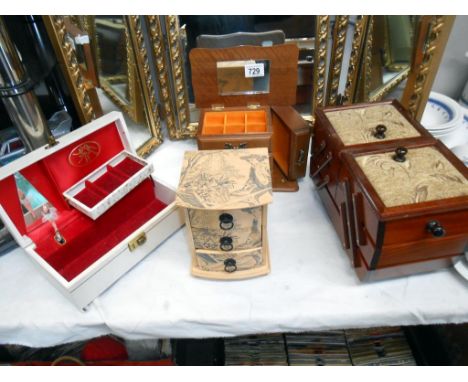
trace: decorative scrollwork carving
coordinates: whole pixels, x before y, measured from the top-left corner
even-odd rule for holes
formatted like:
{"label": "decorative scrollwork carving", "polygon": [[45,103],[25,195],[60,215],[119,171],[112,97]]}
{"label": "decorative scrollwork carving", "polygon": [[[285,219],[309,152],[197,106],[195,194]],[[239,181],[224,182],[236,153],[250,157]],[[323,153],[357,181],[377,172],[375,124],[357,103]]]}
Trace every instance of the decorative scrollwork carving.
{"label": "decorative scrollwork carving", "polygon": [[97,117],[93,108],[91,100],[87,92],[87,83],[81,72],[74,47],[67,35],[64,19],[64,16],[43,16],[44,24],[50,37],[53,46],[61,67],[64,72],[64,76],[69,87],[72,98],[76,106],[77,112],[81,123],[86,124]]}
{"label": "decorative scrollwork carving", "polygon": [[421,62],[416,66],[414,75],[416,79],[414,85],[412,93],[409,99],[407,108],[411,115],[415,116],[416,115],[421,102],[422,94],[425,86],[426,80],[430,70],[433,57],[437,49],[440,48],[439,40],[441,32],[444,26],[445,16],[433,16],[429,25],[428,36],[425,45],[426,45]]}
{"label": "decorative scrollwork carving", "polygon": [[313,85],[314,83],[312,99],[312,115],[318,106],[324,106],[325,99],[326,85],[327,54],[328,50],[328,40],[330,17],[328,16],[317,16],[315,44],[314,78]]}
{"label": "decorative scrollwork carving", "polygon": [[161,129],[161,121],[152,79],[147,49],[145,44],[141,16],[125,16],[128,27],[129,35],[132,41],[135,61],[137,69],[138,78],[140,82],[145,110],[146,115],[149,127],[152,134],[152,138],[136,151],[142,156],[146,156],[163,141]]}
{"label": "decorative scrollwork carving", "polygon": [[168,46],[169,53],[170,67],[172,71],[172,78],[175,100],[175,106],[177,118],[177,126],[169,130],[171,139],[182,139],[196,136],[196,129],[193,129],[190,123],[190,115],[184,68],[184,63],[180,38],[180,32],[178,16],[173,15],[165,16],[165,22]]}
{"label": "decorative scrollwork carving", "polygon": [[368,20],[370,16],[364,16],[360,15],[356,17],[356,18],[351,51],[349,64],[346,84],[345,91],[345,103],[352,103],[354,96],[356,87],[359,68],[359,63],[361,59],[362,51],[363,41],[365,37],[367,26]]}
{"label": "decorative scrollwork carving", "polygon": [[339,83],[342,66],[343,56],[344,51],[349,20],[349,16],[336,16],[333,34],[333,45],[331,53],[330,66],[329,72],[330,71],[327,89],[328,100],[327,104],[335,105],[337,101]]}

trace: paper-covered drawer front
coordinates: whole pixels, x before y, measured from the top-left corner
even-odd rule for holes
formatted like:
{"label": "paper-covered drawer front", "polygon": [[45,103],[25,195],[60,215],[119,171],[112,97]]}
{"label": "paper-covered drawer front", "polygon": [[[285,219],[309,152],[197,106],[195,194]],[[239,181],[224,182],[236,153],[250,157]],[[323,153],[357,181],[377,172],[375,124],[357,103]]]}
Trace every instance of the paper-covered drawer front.
{"label": "paper-covered drawer front", "polygon": [[251,229],[240,228],[238,229],[232,229],[229,233],[219,228],[214,229],[206,228],[192,228],[192,231],[194,243],[196,249],[204,249],[215,250],[232,251],[248,249],[259,247],[262,245],[262,238],[260,226],[256,226]]}
{"label": "paper-covered drawer front", "polygon": [[188,211],[191,227],[197,229],[202,229],[219,230],[226,234],[242,229],[255,232],[260,230],[262,219],[262,207],[254,207],[235,210],[203,210],[189,209]]}
{"label": "paper-covered drawer front", "polygon": [[258,249],[233,252],[210,251],[204,250],[197,250],[195,254],[198,267],[203,271],[218,272],[233,273],[237,271],[243,271],[253,269],[262,266],[264,261],[262,248],[256,248]]}

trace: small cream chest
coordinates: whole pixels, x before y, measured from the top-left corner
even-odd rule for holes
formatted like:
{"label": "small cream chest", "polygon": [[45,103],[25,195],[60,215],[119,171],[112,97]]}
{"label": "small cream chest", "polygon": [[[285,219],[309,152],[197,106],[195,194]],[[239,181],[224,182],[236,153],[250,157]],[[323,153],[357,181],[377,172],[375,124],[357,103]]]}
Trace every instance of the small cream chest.
{"label": "small cream chest", "polygon": [[270,272],[269,254],[267,235],[267,206],[272,200],[272,189],[269,157],[267,148],[237,150],[211,150],[185,153],[180,182],[176,198],[176,204],[185,209],[186,224],[189,230],[192,249],[192,275],[213,279],[240,279],[264,275]]}

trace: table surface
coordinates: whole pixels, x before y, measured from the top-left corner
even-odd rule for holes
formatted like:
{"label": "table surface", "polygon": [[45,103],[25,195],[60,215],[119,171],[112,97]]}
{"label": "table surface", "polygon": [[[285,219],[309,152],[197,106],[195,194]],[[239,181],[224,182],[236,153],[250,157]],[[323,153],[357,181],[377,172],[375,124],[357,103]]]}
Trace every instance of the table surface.
{"label": "table surface", "polygon": [[[242,281],[215,281],[196,278],[190,275],[191,256],[185,227],[177,232],[93,302],[85,313],[79,310],[67,300],[37,271],[32,262],[20,248],[0,257],[0,343],[12,343],[38,347],[49,346],[109,334],[131,339],[162,338],[195,338],[218,337],[271,332],[289,332],[381,326],[468,322],[468,283],[453,268],[426,274],[364,284],[358,280],[308,176],[300,181],[300,190],[296,193],[275,193],[273,201],[269,208],[269,234],[271,271],[269,275]],[[184,151],[197,149],[194,141],[166,142],[148,159],[154,163],[156,174],[170,185],[177,186]]]}

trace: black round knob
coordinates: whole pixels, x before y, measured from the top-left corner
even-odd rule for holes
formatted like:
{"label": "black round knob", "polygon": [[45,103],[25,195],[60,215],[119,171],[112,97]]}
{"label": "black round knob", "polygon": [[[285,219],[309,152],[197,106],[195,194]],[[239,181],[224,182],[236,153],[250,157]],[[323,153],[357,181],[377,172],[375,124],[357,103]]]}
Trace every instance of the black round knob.
{"label": "black round knob", "polygon": [[445,236],[445,229],[441,226],[439,222],[434,220],[427,223],[426,228],[428,232],[433,233],[431,234],[435,237],[441,237]]}
{"label": "black round knob", "polygon": [[405,162],[406,160],[406,155],[408,151],[408,149],[404,147],[398,147],[395,151],[395,155],[393,155],[393,159],[398,162]]}
{"label": "black round knob", "polygon": [[220,249],[224,251],[231,251],[233,248],[233,241],[231,237],[224,237],[220,238]]}
{"label": "black round knob", "polygon": [[220,226],[220,228],[224,230],[228,230],[232,229],[234,225],[233,221],[233,217],[232,215],[227,213],[224,213],[219,216]]}
{"label": "black round knob", "polygon": [[386,126],[382,124],[380,124],[375,127],[374,137],[379,139],[383,139],[386,137],[385,134],[385,133],[387,130]]}
{"label": "black round knob", "polygon": [[237,269],[236,260],[232,258],[229,258],[224,261],[225,268],[224,266],[224,268],[226,272],[231,273],[235,272]]}

